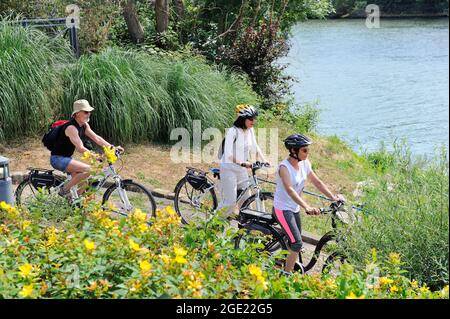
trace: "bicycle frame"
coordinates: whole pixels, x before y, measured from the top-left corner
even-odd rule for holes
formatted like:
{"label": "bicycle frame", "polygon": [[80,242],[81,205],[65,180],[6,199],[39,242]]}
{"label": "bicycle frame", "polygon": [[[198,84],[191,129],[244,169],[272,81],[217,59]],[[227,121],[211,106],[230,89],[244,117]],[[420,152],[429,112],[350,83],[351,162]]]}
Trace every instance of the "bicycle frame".
{"label": "bicycle frame", "polygon": [[[256,209],[259,211],[265,211],[264,203],[260,199],[261,188],[260,188],[258,179],[256,175],[256,171],[260,168],[252,168],[252,175],[249,176],[247,186],[239,194],[236,199],[236,203],[240,202],[249,191],[251,196],[256,193]],[[216,187],[216,183],[210,178],[206,175],[208,181],[210,186],[202,190],[202,194],[200,194],[191,198],[191,202],[195,208],[200,208],[198,203],[200,203],[203,197],[207,195],[210,190]],[[251,191],[254,190],[254,192]]]}

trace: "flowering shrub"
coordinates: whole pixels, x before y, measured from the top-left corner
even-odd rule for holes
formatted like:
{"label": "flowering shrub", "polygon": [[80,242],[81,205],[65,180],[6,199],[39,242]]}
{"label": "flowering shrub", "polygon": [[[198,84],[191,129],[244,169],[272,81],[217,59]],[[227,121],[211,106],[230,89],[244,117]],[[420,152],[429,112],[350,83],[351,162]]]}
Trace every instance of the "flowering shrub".
{"label": "flowering shrub", "polygon": [[200,229],[182,225],[177,214],[169,206],[164,210],[158,210],[156,219],[150,220],[145,212],[136,210],[126,218],[116,218],[111,211],[103,209],[98,203],[91,202],[81,208],[74,209],[64,221],[50,226],[33,219],[33,214],[27,211],[20,211],[4,202],[0,204],[0,298],[7,298],[255,298],[448,298],[448,285],[441,291],[432,292],[425,286],[402,276],[401,261],[398,254],[391,254],[388,260],[378,263],[375,251],[365,270],[356,270],[350,265],[345,265],[336,277],[318,275],[299,275],[285,276],[275,266],[274,261],[250,248],[235,250],[233,244],[233,237],[237,233],[221,221],[213,220]]}

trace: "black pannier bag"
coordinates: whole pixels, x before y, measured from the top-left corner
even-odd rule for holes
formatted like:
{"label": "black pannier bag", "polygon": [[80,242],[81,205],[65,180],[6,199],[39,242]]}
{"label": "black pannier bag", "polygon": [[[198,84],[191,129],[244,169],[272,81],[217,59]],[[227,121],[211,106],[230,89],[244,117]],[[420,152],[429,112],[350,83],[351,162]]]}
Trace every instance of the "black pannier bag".
{"label": "black pannier bag", "polygon": [[186,174],[186,179],[191,186],[195,189],[198,190],[202,190],[211,185],[208,181],[205,173],[201,171],[192,169],[189,169]]}
{"label": "black pannier bag", "polygon": [[60,181],[56,179],[54,175],[52,170],[44,170],[36,169],[31,172],[30,177],[30,181],[34,188],[36,189],[40,188],[44,188],[44,187],[48,189],[54,186],[55,186],[59,185]]}

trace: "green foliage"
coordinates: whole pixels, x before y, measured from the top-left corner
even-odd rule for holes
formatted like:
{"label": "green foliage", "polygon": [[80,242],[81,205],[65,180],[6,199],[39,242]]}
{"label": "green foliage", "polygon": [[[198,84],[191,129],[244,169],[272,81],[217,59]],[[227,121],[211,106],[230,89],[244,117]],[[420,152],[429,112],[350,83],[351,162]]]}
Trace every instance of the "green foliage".
{"label": "green foliage", "polygon": [[[18,210],[2,202],[0,206],[0,243],[2,250],[0,257],[0,298],[312,298],[448,298],[448,286],[441,291],[431,292],[426,286],[421,287],[402,276],[401,261],[394,255],[386,259],[371,260],[365,269],[358,270],[347,264],[334,277],[328,276],[295,274],[291,276],[282,275],[268,256],[256,252],[256,246],[249,245],[241,249],[235,249],[233,239],[237,232],[221,221],[213,219],[199,229],[195,227],[182,227],[179,216],[168,206],[165,211],[158,210],[156,218],[149,227],[145,212],[135,211],[126,218],[115,218],[110,211],[101,209],[99,203],[92,202],[80,209],[76,209],[62,222],[52,226],[44,225],[38,220],[29,219],[36,214]],[[381,277],[374,277],[374,269],[379,269]]]}
{"label": "green foliage", "polygon": [[284,126],[288,125],[294,131],[304,133],[314,131],[317,125],[319,117],[319,110],[316,106],[308,104],[302,105],[303,106],[297,105],[292,106],[291,102],[287,103],[282,103],[274,105],[273,107],[267,110],[262,110],[261,115],[258,121],[258,127],[265,127],[269,123],[276,119],[280,120]]}
{"label": "green foliage", "polygon": [[16,20],[2,19],[0,25],[0,140],[17,138],[41,132],[46,127],[58,108],[59,97],[62,92],[62,87],[60,77],[62,63],[71,63],[73,59],[70,48],[65,40],[60,36],[50,38],[40,31],[32,28],[24,28],[16,24]]}
{"label": "green foliage", "polygon": [[380,174],[372,178],[365,186],[363,200],[366,210],[371,213],[364,214],[359,222],[352,227],[344,242],[344,250],[354,264],[364,265],[367,251],[374,247],[383,257],[393,251],[401,253],[407,275],[429,285],[434,288],[441,287],[448,281],[449,255],[449,242],[448,161],[445,153],[430,162],[426,167],[414,160],[406,146],[396,145],[392,152],[385,151],[379,152],[369,158],[384,175]]}
{"label": "green foliage", "polygon": [[111,48],[98,54],[82,56],[78,61],[74,61],[67,43],[59,38],[51,38],[36,30],[12,26],[4,21],[0,30],[0,63],[2,67],[0,73],[0,104],[2,125],[0,129],[0,139],[5,140],[42,132],[52,120],[71,115],[73,101],[81,98],[88,99],[96,109],[92,124],[93,128],[103,136],[114,142],[168,141],[172,129],[182,127],[192,130],[192,120],[201,120],[204,127],[224,128],[229,124],[234,115],[233,111],[236,104],[245,103],[258,104],[257,96],[250,88],[245,77],[231,72],[225,69],[208,65],[204,60],[187,53],[169,54],[149,48],[148,53]]}
{"label": "green foliage", "polygon": [[219,49],[218,54],[214,60],[218,63],[222,63],[239,69],[248,74],[254,89],[264,100],[263,108],[268,108],[281,101],[283,97],[289,93],[289,83],[290,78],[282,73],[285,67],[275,64],[276,61],[287,54],[289,47],[285,39],[279,36],[276,26],[263,24],[260,28],[248,28],[237,41],[228,47],[225,46]]}
{"label": "green foliage", "polygon": [[97,55],[83,56],[78,63],[70,66],[65,74],[64,114],[70,114],[73,101],[78,98],[87,98],[96,109],[92,122],[93,128],[103,136],[115,142],[137,142],[147,140],[168,142],[172,129],[182,127],[192,130],[192,120],[201,120],[206,127],[224,128],[232,119],[234,106],[239,103],[257,103],[256,97],[242,77],[208,65],[199,58],[191,56],[174,60],[159,54],[154,56],[134,51],[123,51],[119,49],[109,49]]}

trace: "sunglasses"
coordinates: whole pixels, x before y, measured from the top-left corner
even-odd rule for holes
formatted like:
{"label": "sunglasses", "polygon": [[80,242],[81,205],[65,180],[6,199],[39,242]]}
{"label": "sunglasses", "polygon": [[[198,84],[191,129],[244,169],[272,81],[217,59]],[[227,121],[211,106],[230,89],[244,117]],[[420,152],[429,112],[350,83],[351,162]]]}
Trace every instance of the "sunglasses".
{"label": "sunglasses", "polygon": [[302,151],[304,153],[308,153],[309,152],[309,148],[301,148],[300,151]]}
{"label": "sunglasses", "polygon": [[256,120],[256,118],[246,118],[251,121],[252,121],[252,122]]}

